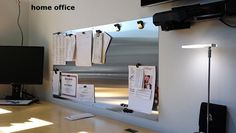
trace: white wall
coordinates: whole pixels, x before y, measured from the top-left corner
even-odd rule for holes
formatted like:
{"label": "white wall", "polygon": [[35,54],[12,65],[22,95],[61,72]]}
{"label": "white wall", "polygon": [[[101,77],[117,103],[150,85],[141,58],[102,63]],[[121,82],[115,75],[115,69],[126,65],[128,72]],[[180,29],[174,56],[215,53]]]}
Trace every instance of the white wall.
{"label": "white wall", "polygon": [[[0,3],[0,44],[3,45],[20,45],[21,41],[21,38],[20,31],[17,25],[18,7],[16,0],[1,0]],[[21,12],[20,23],[22,27],[24,34],[25,39],[24,42],[26,45],[28,42],[28,3],[26,0],[22,0],[21,3]]]}
{"label": "white wall", "polygon": [[166,132],[178,132],[176,133],[185,132],[190,132],[197,131],[198,118],[199,114],[200,103],[207,100],[207,89],[208,49],[181,49],[181,44],[208,43],[213,43],[218,44],[218,48],[213,48],[212,52],[211,93],[211,102],[219,104],[225,104],[228,108],[228,133],[232,133],[236,131],[236,107],[234,101],[236,101],[236,97],[234,95],[236,92],[235,86],[236,70],[235,72],[236,62],[235,63],[236,52],[235,37],[236,29],[227,27],[219,21],[215,20],[211,21],[207,21],[198,23],[191,27],[191,29],[166,32],[160,32],[160,67],[159,71],[160,83],[160,125],[164,130]]}
{"label": "white wall", "polygon": [[[17,24],[18,6],[16,0],[1,0],[0,3],[0,45],[20,45],[21,43],[21,37],[19,27],[18,29]],[[28,2],[24,0],[23,0],[21,6],[21,12],[20,23],[22,27],[24,34],[24,44],[27,45],[28,41]],[[9,85],[0,85],[0,98],[2,98],[11,93],[11,86]]]}
{"label": "white wall", "polygon": [[[185,133],[197,131],[198,127],[198,119],[200,103],[206,100],[207,96],[207,50],[202,49],[196,50],[191,50],[181,49],[181,44],[186,43],[201,43],[205,42],[219,44],[219,48],[213,49],[212,66],[212,102],[227,105],[229,111],[228,124],[228,133],[233,133],[236,129],[236,106],[234,102],[236,98],[233,96],[236,92],[234,79],[236,79],[236,64],[234,60],[236,46],[234,43],[236,40],[235,36],[236,30],[225,26],[218,21],[215,20],[211,21],[207,21],[195,24],[191,29],[166,32],[160,32],[160,55],[159,62],[160,66],[159,70],[160,98],[160,116],[159,122],[154,122],[137,119],[129,120],[123,116],[116,116],[110,112],[98,110],[88,107],[80,106],[82,110],[91,109],[95,112],[102,114],[107,114],[111,117],[121,120],[131,122],[138,125],[159,131],[163,133]],[[29,42],[32,44],[43,44],[46,48],[50,48],[51,40],[51,36],[53,32],[94,26],[135,19],[150,16],[159,11],[167,9],[172,4],[150,7],[140,7],[140,0],[101,0],[97,1],[91,0],[46,0],[48,1],[33,0],[30,4],[41,5],[55,5],[64,3],[76,5],[76,11],[29,11]],[[50,91],[50,79],[48,70],[52,68],[48,65],[46,75],[44,81],[44,87],[45,91],[41,92],[41,96],[52,101]],[[69,102],[57,100],[56,102],[66,106],[74,107],[79,105]]]}

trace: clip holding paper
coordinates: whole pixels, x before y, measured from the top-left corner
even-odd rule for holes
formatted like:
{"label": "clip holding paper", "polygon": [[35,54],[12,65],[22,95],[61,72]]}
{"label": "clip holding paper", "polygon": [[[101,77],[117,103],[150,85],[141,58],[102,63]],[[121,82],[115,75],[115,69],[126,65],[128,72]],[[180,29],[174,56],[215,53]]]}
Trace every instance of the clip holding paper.
{"label": "clip holding paper", "polygon": [[138,67],[141,66],[141,63],[137,63],[136,66],[136,68],[140,68]]}
{"label": "clip holding paper", "polygon": [[96,36],[99,37],[102,32],[101,30],[96,30]]}
{"label": "clip holding paper", "polygon": [[55,32],[57,33],[53,33],[53,35],[59,35],[63,32]]}
{"label": "clip holding paper", "polygon": [[53,70],[55,73],[56,75],[59,70],[58,68],[54,68]]}
{"label": "clip holding paper", "polygon": [[85,32],[82,32],[82,34],[85,34]]}
{"label": "clip holding paper", "polygon": [[121,25],[117,23],[118,24],[114,24],[115,29],[118,33],[121,29]]}
{"label": "clip holding paper", "polygon": [[66,36],[70,36],[69,37],[73,36],[73,34],[66,34]]}
{"label": "clip holding paper", "polygon": [[102,31],[100,30],[96,30],[96,33],[102,33]]}
{"label": "clip holding paper", "polygon": [[83,88],[87,88],[86,84],[85,86],[84,84]]}

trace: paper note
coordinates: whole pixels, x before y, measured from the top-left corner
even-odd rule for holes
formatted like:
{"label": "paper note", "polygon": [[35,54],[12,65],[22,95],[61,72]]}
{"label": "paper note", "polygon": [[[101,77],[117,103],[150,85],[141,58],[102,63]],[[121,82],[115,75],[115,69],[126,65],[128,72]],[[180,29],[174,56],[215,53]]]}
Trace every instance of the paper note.
{"label": "paper note", "polygon": [[93,51],[92,62],[96,64],[102,64],[102,59],[103,53],[102,55],[103,51],[103,33],[96,33],[94,36],[93,47]]}
{"label": "paper note", "polygon": [[92,31],[88,31],[84,32],[80,32],[76,34],[76,66],[91,66],[91,58],[92,42]]}
{"label": "paper note", "polygon": [[95,92],[94,85],[90,84],[78,84],[78,90],[77,88],[78,94],[78,101],[81,101],[90,102],[94,103],[95,99],[94,100],[95,95],[94,94]]}
{"label": "paper note", "polygon": [[74,60],[75,52],[75,42],[76,44],[75,39],[75,35],[69,35],[71,36],[66,36],[64,41],[66,44],[66,61],[73,61]]}
{"label": "paper note", "polygon": [[77,88],[78,76],[77,74],[65,73],[61,73],[61,97],[67,98],[69,99],[76,100],[77,96]]}
{"label": "paper note", "polygon": [[60,73],[62,72],[58,71],[52,71],[52,76],[53,74],[52,78],[53,76],[52,83],[52,94],[58,96],[60,96]]}
{"label": "paper note", "polygon": [[53,55],[52,53],[53,59],[53,65],[63,65],[67,64],[65,62],[65,51],[66,47],[64,46],[66,46],[64,40],[64,35],[62,34],[57,34],[53,35],[53,46],[52,48],[53,52],[52,50]]}
{"label": "paper note", "polygon": [[129,91],[128,104],[129,108],[139,112],[150,114],[152,110],[154,97],[155,88],[156,74],[156,70],[155,66],[139,66],[139,68],[138,68],[135,66],[129,66]]}

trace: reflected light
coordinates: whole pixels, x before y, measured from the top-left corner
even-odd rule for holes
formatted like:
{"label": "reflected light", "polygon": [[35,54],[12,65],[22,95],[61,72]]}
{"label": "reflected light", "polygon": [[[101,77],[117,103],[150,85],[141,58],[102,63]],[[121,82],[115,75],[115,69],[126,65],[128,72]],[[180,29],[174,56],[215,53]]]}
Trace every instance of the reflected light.
{"label": "reflected light", "polygon": [[217,45],[215,44],[195,44],[191,45],[182,45],[182,48],[204,48],[213,47],[217,47]]}
{"label": "reflected light", "polygon": [[95,93],[96,97],[128,97],[128,88],[109,88],[97,87],[94,89],[96,89]]}
{"label": "reflected light", "polygon": [[90,133],[85,131],[79,131],[81,132],[77,132],[80,133]]}
{"label": "reflected light", "polygon": [[53,123],[46,121],[35,118],[31,118],[27,121],[29,122],[19,123],[11,123],[11,126],[5,127],[0,127],[0,132],[6,133],[10,133],[20,131],[34,128],[39,127],[46,126],[54,124]]}
{"label": "reflected light", "polygon": [[152,114],[159,115],[159,111],[152,111]]}
{"label": "reflected light", "polygon": [[128,104],[128,98],[127,100],[123,100],[117,99],[118,100],[114,99],[111,99],[107,100],[109,99],[102,100],[98,99],[97,101],[107,104],[120,105],[121,103]]}
{"label": "reflected light", "polygon": [[8,110],[2,109],[0,107],[0,114],[4,114],[11,113],[13,112]]}

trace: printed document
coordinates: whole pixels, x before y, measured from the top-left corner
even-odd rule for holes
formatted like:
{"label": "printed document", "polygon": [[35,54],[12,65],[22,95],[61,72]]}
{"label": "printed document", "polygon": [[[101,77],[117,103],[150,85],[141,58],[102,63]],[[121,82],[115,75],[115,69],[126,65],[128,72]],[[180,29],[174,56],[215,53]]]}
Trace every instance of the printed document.
{"label": "printed document", "polygon": [[61,97],[67,98],[72,100],[76,100],[77,98],[77,90],[78,76],[77,74],[65,73],[61,73]]}
{"label": "printed document", "polygon": [[95,97],[94,99],[95,95],[95,92],[94,85],[90,84],[78,84],[78,90],[77,88],[78,94],[78,101],[90,102],[94,103],[95,101]]}
{"label": "printed document", "polygon": [[53,76],[52,83],[52,94],[58,96],[60,96],[60,87],[61,89],[60,84],[60,73],[62,72],[58,71],[52,71],[52,76],[53,74],[52,78]]}
{"label": "printed document", "polygon": [[76,34],[76,66],[89,66],[93,65],[91,63],[91,55],[92,51],[91,53],[92,47],[92,31],[87,31],[83,32],[80,32]]}
{"label": "printed document", "polygon": [[152,109],[154,97],[156,76],[156,70],[155,66],[139,66],[138,68],[135,66],[129,66],[129,91],[128,104],[129,108],[139,112],[141,112],[149,114],[152,112]]}
{"label": "printed document", "polygon": [[64,65],[66,64],[65,59],[65,53],[66,47],[64,46],[66,46],[64,42],[64,37],[66,37],[62,34],[56,34],[54,35],[53,36],[53,44],[52,51],[53,61],[53,65]]}
{"label": "printed document", "polygon": [[66,61],[73,61],[74,60],[75,50],[75,35],[69,35],[71,36],[66,36],[64,41],[66,45]]}
{"label": "printed document", "polygon": [[103,33],[95,33],[94,37],[93,46],[93,50],[92,63],[97,64],[102,64],[102,60],[103,44]]}

